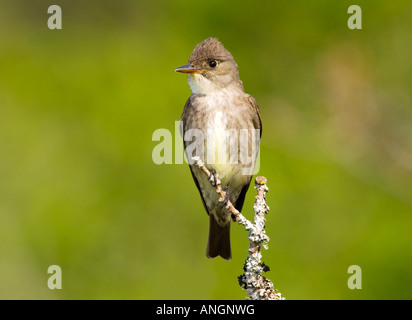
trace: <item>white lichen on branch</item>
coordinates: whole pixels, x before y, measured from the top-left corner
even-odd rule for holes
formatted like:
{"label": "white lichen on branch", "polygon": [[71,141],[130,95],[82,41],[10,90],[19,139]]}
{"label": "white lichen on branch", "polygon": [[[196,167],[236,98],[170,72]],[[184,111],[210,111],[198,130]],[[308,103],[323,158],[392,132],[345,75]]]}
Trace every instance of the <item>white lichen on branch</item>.
{"label": "white lichen on branch", "polygon": [[260,251],[261,248],[268,249],[267,245],[270,239],[265,232],[265,216],[268,212],[269,208],[266,203],[265,195],[269,191],[267,185],[267,179],[264,177],[257,177],[255,180],[255,188],[257,192],[255,199],[254,209],[255,213],[254,220],[254,224],[252,223],[241,214],[226,197],[226,192],[221,186],[221,182],[218,177],[218,174],[213,174],[207,169],[205,165],[199,157],[193,157],[192,159],[197,166],[206,174],[211,184],[216,190],[220,197],[218,202],[222,202],[226,199],[226,208],[232,215],[233,220],[244,226],[249,233],[248,237],[250,244],[248,250],[249,253],[243,268],[244,272],[238,279],[240,286],[247,291],[248,298],[254,300],[281,300],[285,299],[274,287],[272,282],[261,274],[264,272],[269,271],[269,267],[262,262],[262,255]]}

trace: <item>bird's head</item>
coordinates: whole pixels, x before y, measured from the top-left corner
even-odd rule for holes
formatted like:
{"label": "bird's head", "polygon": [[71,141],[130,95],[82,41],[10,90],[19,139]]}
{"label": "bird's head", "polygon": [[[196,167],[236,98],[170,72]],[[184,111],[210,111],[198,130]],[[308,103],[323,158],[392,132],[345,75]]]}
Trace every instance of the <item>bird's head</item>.
{"label": "bird's head", "polygon": [[176,69],[175,71],[189,74],[188,75],[188,82],[194,94],[209,94],[231,86],[237,86],[243,88],[242,84],[240,80],[237,65],[233,57],[229,51],[225,49],[223,45],[215,38],[207,38],[196,46],[191,55],[189,61],[189,63]]}

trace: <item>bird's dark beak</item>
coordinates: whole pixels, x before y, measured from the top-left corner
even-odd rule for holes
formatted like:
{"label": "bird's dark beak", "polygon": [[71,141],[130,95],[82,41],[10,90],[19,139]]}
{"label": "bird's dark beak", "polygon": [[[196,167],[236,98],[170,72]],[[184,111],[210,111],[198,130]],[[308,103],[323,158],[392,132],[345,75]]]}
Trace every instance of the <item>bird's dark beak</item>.
{"label": "bird's dark beak", "polygon": [[203,69],[196,68],[194,67],[190,64],[186,64],[186,65],[181,66],[176,69],[175,68],[175,72],[188,73],[198,73],[202,71]]}

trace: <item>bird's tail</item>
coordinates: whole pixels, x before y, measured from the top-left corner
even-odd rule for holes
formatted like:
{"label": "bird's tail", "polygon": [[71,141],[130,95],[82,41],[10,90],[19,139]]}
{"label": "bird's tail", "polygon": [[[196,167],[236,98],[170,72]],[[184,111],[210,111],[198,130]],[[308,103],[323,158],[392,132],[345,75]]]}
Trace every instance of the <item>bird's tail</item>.
{"label": "bird's tail", "polygon": [[209,217],[210,222],[209,223],[209,235],[207,247],[206,252],[206,256],[209,258],[213,258],[217,256],[221,256],[223,258],[230,261],[232,257],[230,241],[230,221],[226,226],[222,227],[218,224],[213,215],[214,214],[210,214]]}

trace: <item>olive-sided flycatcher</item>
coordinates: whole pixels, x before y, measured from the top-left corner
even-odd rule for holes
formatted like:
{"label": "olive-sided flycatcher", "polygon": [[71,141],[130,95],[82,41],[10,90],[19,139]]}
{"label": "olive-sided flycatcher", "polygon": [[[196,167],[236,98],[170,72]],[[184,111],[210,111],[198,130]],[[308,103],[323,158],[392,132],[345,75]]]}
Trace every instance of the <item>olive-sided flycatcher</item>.
{"label": "olive-sided flycatcher", "polygon": [[185,150],[193,178],[201,196],[203,204],[209,216],[209,235],[206,253],[207,258],[219,256],[227,260],[231,260],[230,231],[231,213],[218,201],[219,195],[211,185],[207,177],[190,159],[195,155],[200,156],[208,169],[219,177],[222,186],[228,194],[228,198],[237,210],[241,211],[252,176],[259,148],[262,125],[258,106],[254,98],[245,92],[239,76],[238,67],[231,53],[215,38],[208,38],[196,46],[189,59],[189,63],[174,70],[188,74],[188,82],[192,92],[185,105],[181,120],[181,132],[184,139]]}

